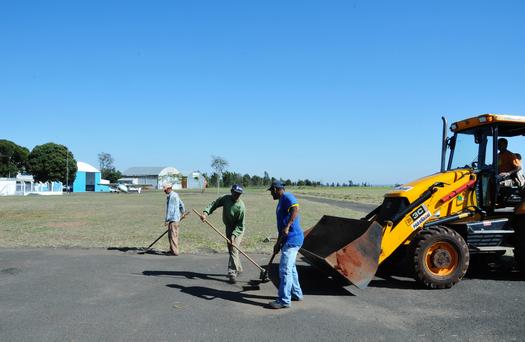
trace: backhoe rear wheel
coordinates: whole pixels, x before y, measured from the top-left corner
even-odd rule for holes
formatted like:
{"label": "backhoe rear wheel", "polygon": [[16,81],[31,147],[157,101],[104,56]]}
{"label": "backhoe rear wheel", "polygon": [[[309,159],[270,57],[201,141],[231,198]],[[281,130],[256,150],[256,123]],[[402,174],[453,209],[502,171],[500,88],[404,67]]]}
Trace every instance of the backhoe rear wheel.
{"label": "backhoe rear wheel", "polygon": [[468,268],[469,264],[469,252],[468,247],[463,238],[455,231],[443,226],[436,226],[421,230],[417,235],[413,242],[413,255],[415,278],[418,282],[429,288],[438,289],[449,288],[461,280]]}

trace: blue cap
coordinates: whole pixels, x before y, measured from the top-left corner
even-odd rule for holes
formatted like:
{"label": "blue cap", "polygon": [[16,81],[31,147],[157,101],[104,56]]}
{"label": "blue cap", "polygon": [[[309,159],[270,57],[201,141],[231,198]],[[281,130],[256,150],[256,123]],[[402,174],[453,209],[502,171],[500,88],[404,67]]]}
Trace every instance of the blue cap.
{"label": "blue cap", "polygon": [[243,193],[243,189],[240,185],[236,184],[234,184],[231,189],[231,191],[241,194]]}
{"label": "blue cap", "polygon": [[271,190],[272,188],[277,189],[281,189],[285,187],[283,183],[279,180],[274,180],[271,185],[267,190]]}

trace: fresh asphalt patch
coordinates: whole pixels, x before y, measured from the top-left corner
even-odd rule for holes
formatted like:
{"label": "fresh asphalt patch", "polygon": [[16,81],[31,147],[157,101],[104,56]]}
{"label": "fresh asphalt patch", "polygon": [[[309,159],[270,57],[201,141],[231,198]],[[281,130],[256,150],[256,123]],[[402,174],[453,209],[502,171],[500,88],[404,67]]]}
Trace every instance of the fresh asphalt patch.
{"label": "fresh asphalt patch", "polygon": [[[339,280],[332,279],[299,259],[298,268],[305,298],[288,309],[274,310],[268,308],[267,303],[275,298],[278,279],[276,262],[270,268],[270,282],[260,283],[258,269],[244,260],[244,271],[236,284],[228,284],[226,274],[228,254],[167,256],[163,255],[127,253],[116,250],[88,249],[0,249],[0,341],[108,341],[149,340],[172,341],[405,341],[519,341],[525,336],[525,282],[506,255],[500,267],[497,260],[487,269],[476,269],[450,290],[422,290],[413,280],[403,275],[383,270],[368,288],[354,292],[347,291]],[[251,255],[257,262],[264,265],[268,262],[270,255]]]}

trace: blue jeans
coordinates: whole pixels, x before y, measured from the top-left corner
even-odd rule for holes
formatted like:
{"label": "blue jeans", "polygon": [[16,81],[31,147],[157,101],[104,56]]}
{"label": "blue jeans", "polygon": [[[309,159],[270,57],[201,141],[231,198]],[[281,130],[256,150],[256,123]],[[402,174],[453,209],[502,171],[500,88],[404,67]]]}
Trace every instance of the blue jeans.
{"label": "blue jeans", "polygon": [[295,263],[297,254],[301,246],[291,246],[286,243],[282,246],[279,270],[280,282],[278,292],[278,297],[277,301],[288,306],[290,305],[292,296],[302,299],[303,295],[299,282],[298,274]]}

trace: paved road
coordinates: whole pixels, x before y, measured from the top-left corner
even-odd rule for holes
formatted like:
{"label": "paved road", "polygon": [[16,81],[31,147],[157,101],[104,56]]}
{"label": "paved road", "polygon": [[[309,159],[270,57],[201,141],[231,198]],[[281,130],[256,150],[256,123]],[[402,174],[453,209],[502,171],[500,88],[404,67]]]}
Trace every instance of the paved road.
{"label": "paved road", "polygon": [[[166,256],[96,249],[0,249],[0,341],[126,341],[145,340],[168,341],[420,341],[523,341],[525,337],[525,281],[505,264],[489,271],[475,272],[452,289],[433,291],[420,289],[409,279],[387,275],[372,282],[370,287],[353,295],[313,268],[300,262],[299,269],[306,300],[294,304],[291,309],[271,310],[264,306],[277,293],[272,281],[257,288],[249,280],[258,278],[260,272],[245,261],[245,270],[238,285],[227,284],[225,274],[227,254]],[[268,255],[253,255],[263,265]],[[274,266],[270,274],[277,272]]]}

